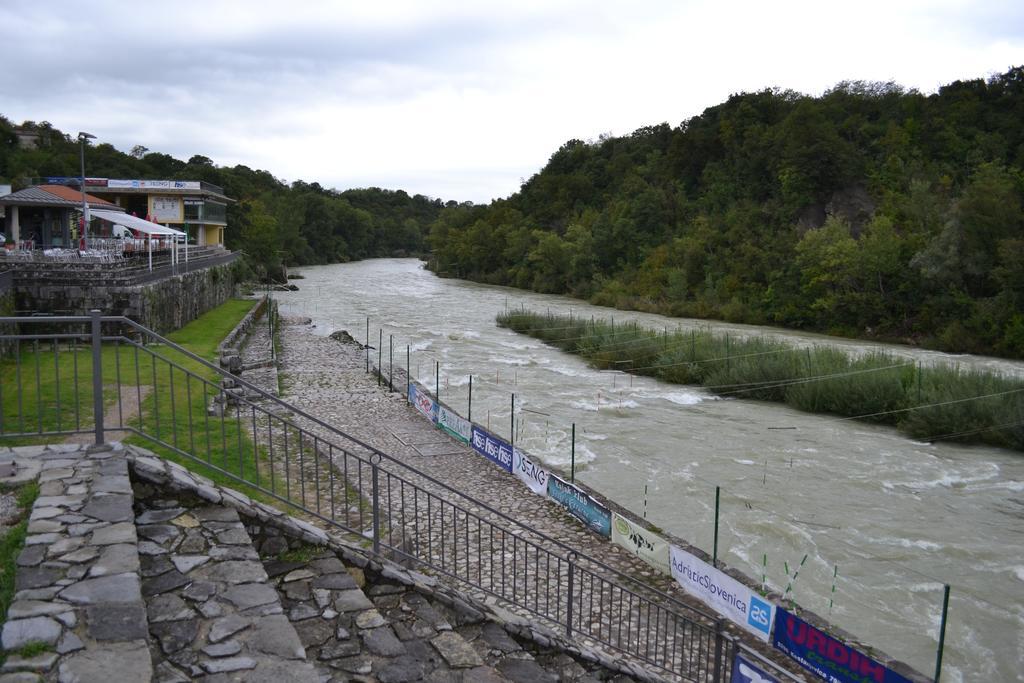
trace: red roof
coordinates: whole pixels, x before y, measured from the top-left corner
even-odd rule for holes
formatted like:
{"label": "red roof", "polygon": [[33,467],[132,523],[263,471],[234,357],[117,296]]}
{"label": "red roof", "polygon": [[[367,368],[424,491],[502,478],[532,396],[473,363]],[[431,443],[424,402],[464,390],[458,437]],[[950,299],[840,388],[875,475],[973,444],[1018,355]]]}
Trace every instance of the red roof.
{"label": "red roof", "polygon": [[[40,185],[36,187],[58,197],[63,200],[81,203],[82,199],[82,193],[69,187],[61,185]],[[116,206],[110,202],[86,193],[85,197],[87,202],[90,206],[97,205],[103,205]]]}

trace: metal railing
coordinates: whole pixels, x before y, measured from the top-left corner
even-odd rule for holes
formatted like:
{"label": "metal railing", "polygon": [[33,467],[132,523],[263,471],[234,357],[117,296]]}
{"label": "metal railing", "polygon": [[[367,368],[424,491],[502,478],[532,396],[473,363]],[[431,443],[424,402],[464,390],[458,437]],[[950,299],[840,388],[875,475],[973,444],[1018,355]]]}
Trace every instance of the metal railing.
{"label": "metal railing", "polygon": [[205,467],[372,544],[373,550],[400,562],[428,568],[469,588],[473,594],[496,596],[521,611],[555,623],[567,637],[581,637],[626,654],[667,676],[688,681],[729,681],[732,656],[738,645],[725,634],[721,620],[528,526],[291,405],[126,318],[102,317],[95,311],[91,316],[0,318],[0,330],[5,323],[17,325],[17,333],[0,335],[13,349],[0,363],[0,437],[48,437],[86,433],[101,445],[112,430],[145,440]]}

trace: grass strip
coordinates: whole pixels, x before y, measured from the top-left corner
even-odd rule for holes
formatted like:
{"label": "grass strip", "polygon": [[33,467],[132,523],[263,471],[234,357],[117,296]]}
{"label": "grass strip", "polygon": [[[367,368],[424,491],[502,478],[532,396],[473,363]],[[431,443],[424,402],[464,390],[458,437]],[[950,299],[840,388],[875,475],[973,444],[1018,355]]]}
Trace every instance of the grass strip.
{"label": "grass strip", "polygon": [[1024,381],[1009,376],[946,365],[925,366],[886,352],[873,352],[856,356],[826,345],[801,349],[767,337],[740,338],[707,330],[658,331],[602,319],[585,319],[520,310],[498,314],[497,325],[537,338],[562,350],[586,358],[594,367],[650,376],[667,382],[701,386],[721,396],[782,402],[797,409],[895,426],[915,439],[947,440],[1024,450]]}

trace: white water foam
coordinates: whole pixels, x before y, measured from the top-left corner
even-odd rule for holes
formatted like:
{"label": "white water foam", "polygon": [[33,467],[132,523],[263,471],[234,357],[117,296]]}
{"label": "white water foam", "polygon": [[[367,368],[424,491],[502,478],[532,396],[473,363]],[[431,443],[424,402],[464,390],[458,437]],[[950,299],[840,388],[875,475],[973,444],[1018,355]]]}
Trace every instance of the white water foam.
{"label": "white water foam", "polygon": [[672,403],[679,405],[695,405],[700,403],[706,398],[692,392],[673,392],[663,395],[664,399]]}

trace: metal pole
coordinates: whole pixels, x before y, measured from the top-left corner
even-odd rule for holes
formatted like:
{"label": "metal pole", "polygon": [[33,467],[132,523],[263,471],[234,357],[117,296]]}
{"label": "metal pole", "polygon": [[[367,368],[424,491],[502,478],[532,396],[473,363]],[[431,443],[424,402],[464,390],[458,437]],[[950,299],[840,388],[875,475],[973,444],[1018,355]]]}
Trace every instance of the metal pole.
{"label": "metal pole", "polygon": [[576,556],[575,552],[570,552],[567,557],[568,573],[567,598],[566,619],[566,637],[572,639],[572,634],[573,608],[574,586],[575,577],[574,576],[574,560]]}
{"label": "metal pole", "polygon": [[722,680],[722,676],[723,640],[723,623],[720,619],[715,626],[715,643],[714,666],[714,672],[712,680],[717,682]]}
{"label": "metal pole", "polygon": [[435,361],[435,390],[436,388],[435,397],[436,401],[440,404],[440,397],[439,374],[439,361]]}
{"label": "metal pole", "polygon": [[717,568],[718,535],[719,533],[719,519],[720,497],[720,487],[716,485],[715,500],[714,538],[713,545],[713,566]]}
{"label": "metal pole", "polygon": [[382,341],[383,337],[382,328],[379,328],[378,360],[377,373],[377,378],[378,388],[381,384],[382,376],[381,372],[382,360]]}
{"label": "metal pole", "polygon": [[571,483],[574,483],[575,477],[575,423],[572,423],[571,434]]}
{"label": "metal pole", "polygon": [[393,386],[393,334],[389,334],[389,393],[394,391]]}
{"label": "metal pole", "polygon": [[85,238],[88,225],[88,218],[87,220],[88,209],[85,192],[85,178],[84,155],[84,151],[86,140],[95,138],[95,136],[86,132],[79,132],[78,137],[80,144],[81,178],[80,190],[82,195],[82,231],[81,238]]}
{"label": "metal pole", "polygon": [[411,385],[411,376],[410,372],[411,366],[411,352],[410,345],[407,345],[407,382],[405,392],[405,396],[407,404],[409,403],[409,389]]}
{"label": "metal pole", "polygon": [[938,645],[934,681],[937,683],[940,679],[941,672],[947,621],[948,606],[950,591],[950,584],[944,585],[944,594]]}
{"label": "metal pole", "polygon": [[[372,529],[374,553],[379,554],[380,550],[380,518],[379,495],[379,469],[377,463],[371,460],[372,474],[372,500],[373,520]],[[374,457],[380,458],[379,455]]]}
{"label": "metal pole", "polygon": [[90,312],[91,322],[91,333],[93,377],[93,399],[95,444],[98,446],[104,444],[103,387],[101,350],[101,311],[93,308]]}
{"label": "metal pole", "polygon": [[472,379],[472,374],[469,377],[469,383],[468,406],[468,412],[467,421],[472,422],[472,386],[473,388]]}
{"label": "metal pole", "polygon": [[515,399],[515,395],[513,392],[511,395],[511,402],[510,425],[510,445],[514,445],[514,419]]}
{"label": "metal pole", "polygon": [[366,341],[365,345],[366,357],[366,372],[369,373],[369,334],[370,320],[368,316],[366,319]]}

